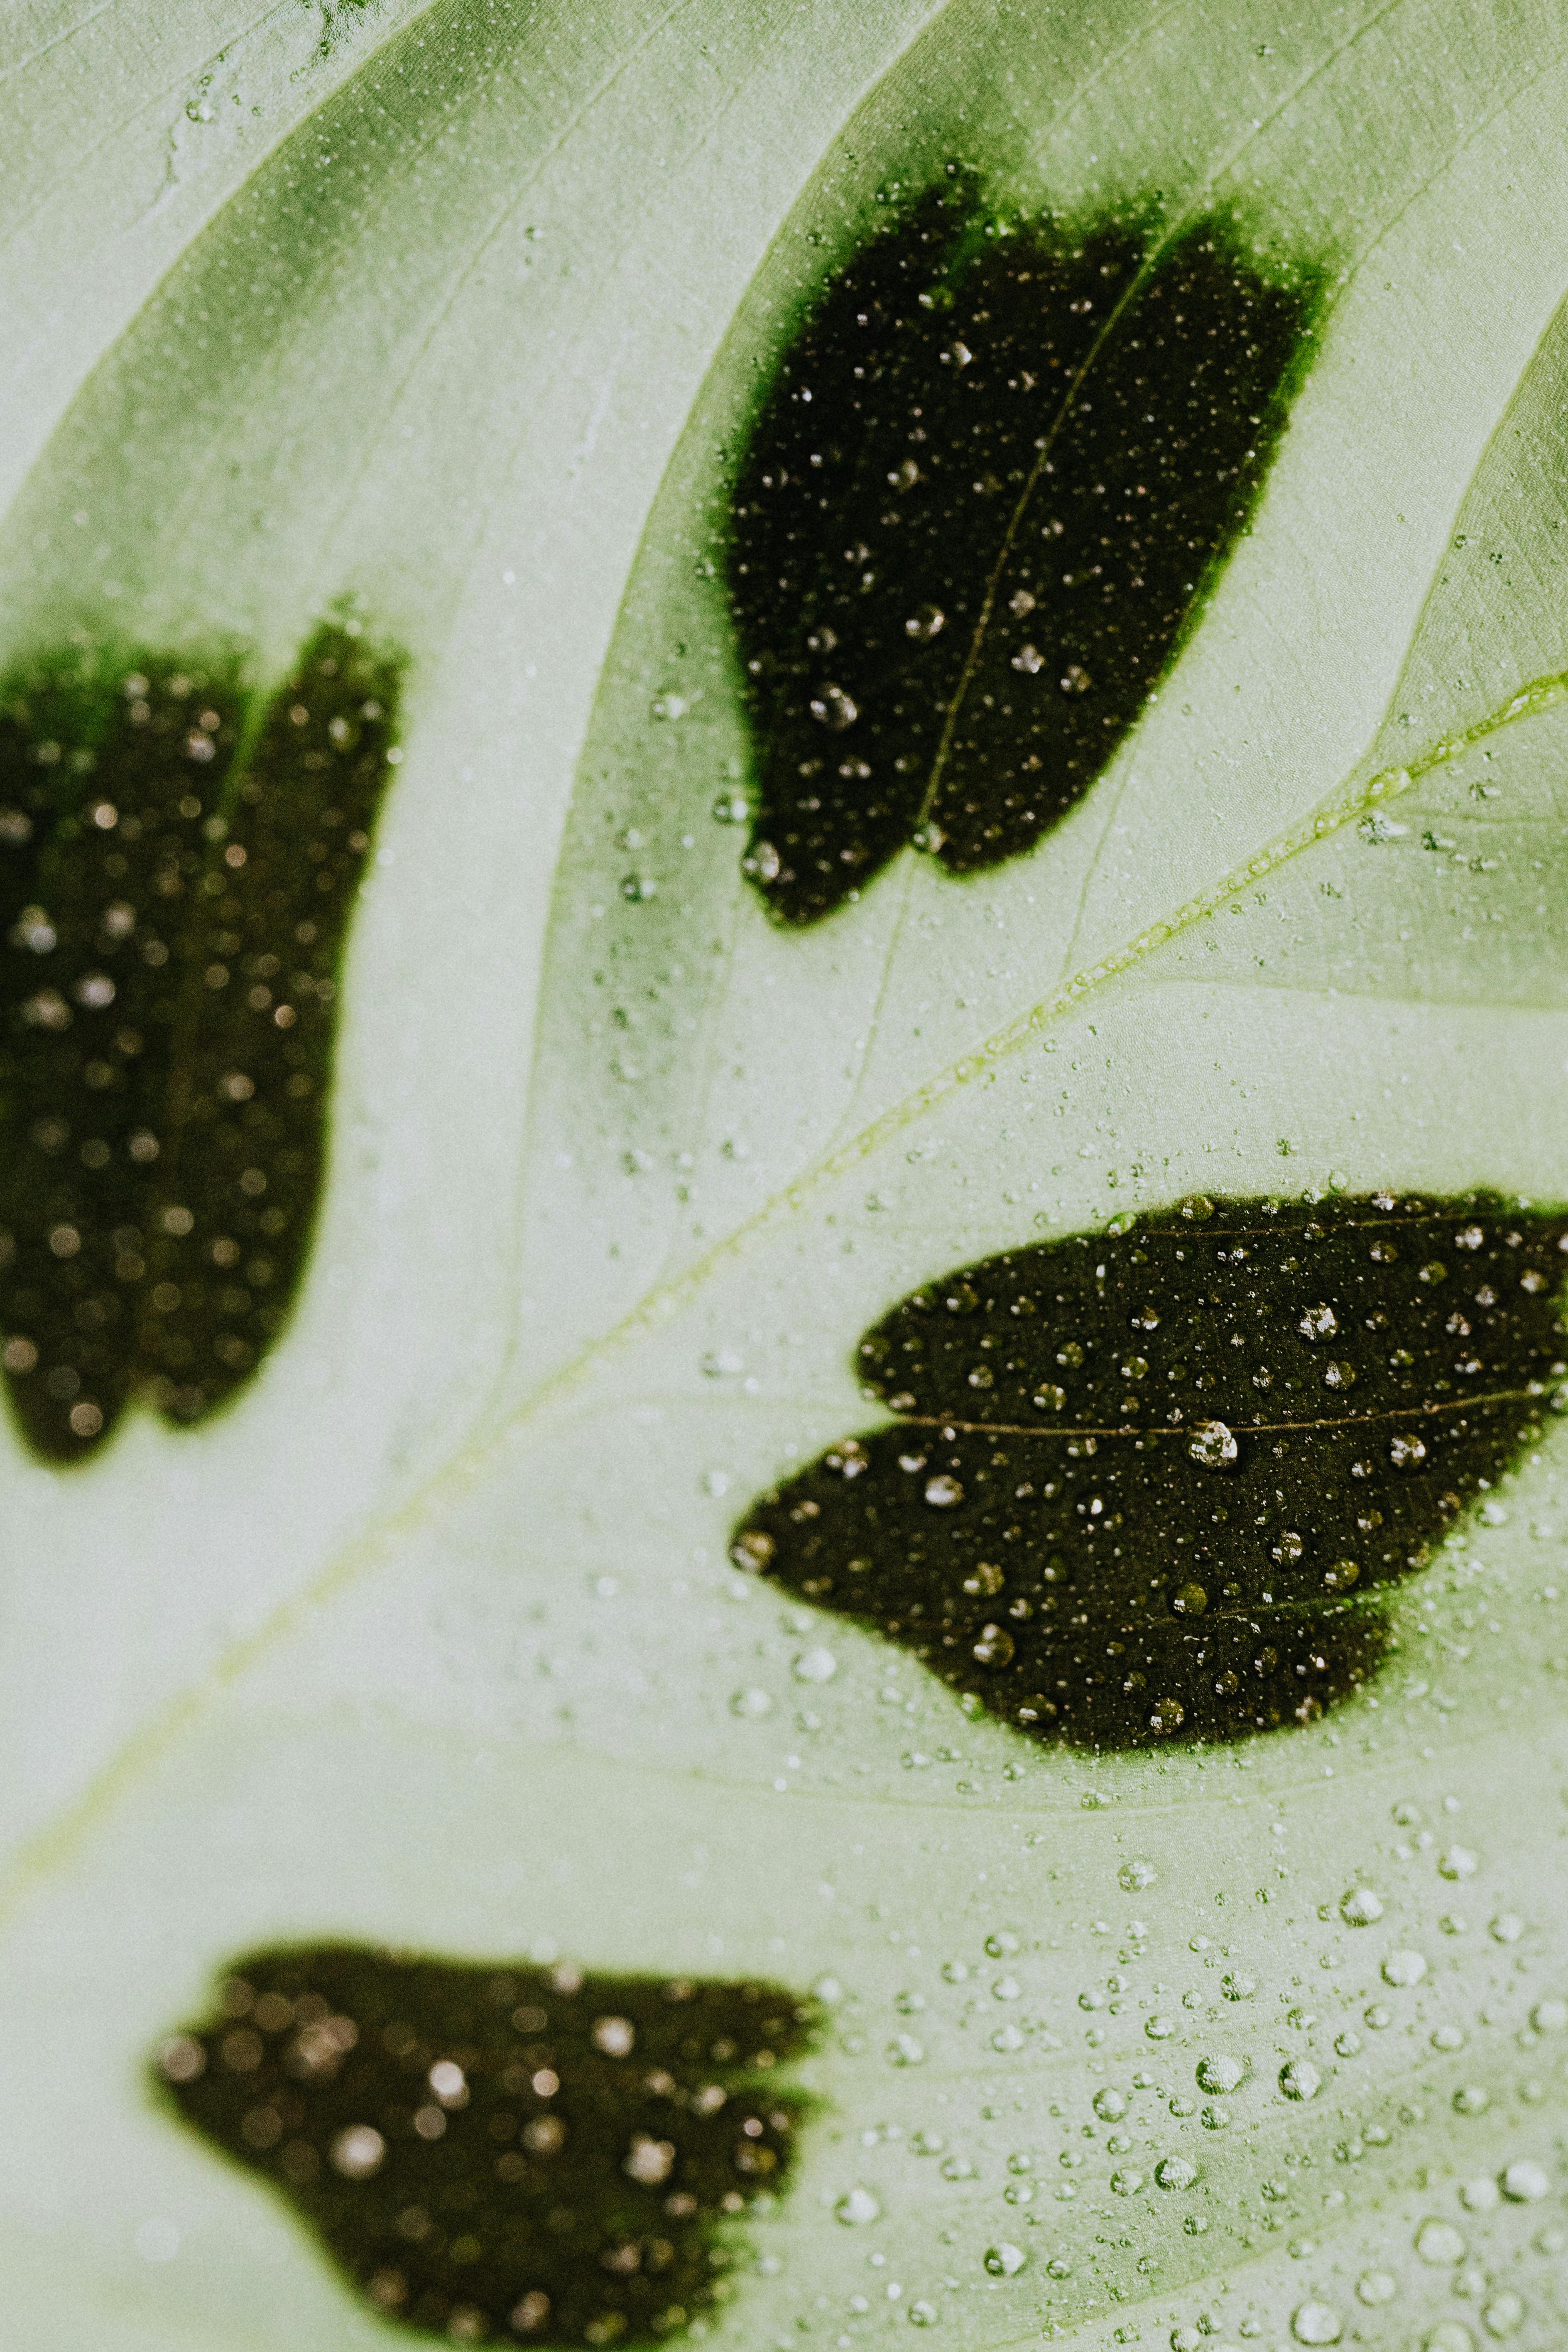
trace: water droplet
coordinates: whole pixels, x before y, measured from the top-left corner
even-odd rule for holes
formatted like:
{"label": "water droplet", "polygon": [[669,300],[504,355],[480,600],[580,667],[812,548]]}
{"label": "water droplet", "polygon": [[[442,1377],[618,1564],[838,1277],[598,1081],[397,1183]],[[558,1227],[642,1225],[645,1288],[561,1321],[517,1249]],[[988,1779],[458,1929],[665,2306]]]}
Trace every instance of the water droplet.
{"label": "water droplet", "polygon": [[771,1695],[760,1688],[752,1687],[738,1691],[732,1696],[730,1704],[731,1713],[742,1718],[760,1718],[771,1713],[773,1704]]}
{"label": "water droplet", "polygon": [[911,2304],[909,2315],[911,2325],[925,2327],[937,2324],[939,2315],[936,2307],[926,2299],[919,2299]]}
{"label": "water droplet", "polygon": [[1464,1881],[1473,1875],[1479,1865],[1478,1858],[1473,1852],[1457,1844],[1448,1848],[1438,1859],[1437,1867],[1439,1873],[1444,1878],[1454,1881]]}
{"label": "water droplet", "polygon": [[850,2227],[865,2226],[879,2219],[881,2210],[879,2200],[864,2186],[856,2186],[839,2197],[835,2206],[836,2217],[841,2224]]}
{"label": "water droplet", "polygon": [[1222,1422],[1215,1420],[1197,1424],[1190,1433],[1187,1449],[1190,1457],[1206,1468],[1218,1469],[1228,1467],[1237,1462],[1239,1449],[1232,1430]]}
{"label": "water droplet", "polygon": [[984,1665],[998,1667],[1006,1665],[1014,1657],[1016,1646],[1013,1636],[1005,1629],[991,1622],[983,1627],[981,1636],[973,1646],[973,1655]]}
{"label": "water droplet", "polygon": [[1342,2323],[1331,2306],[1313,2301],[1300,2305],[1291,2316],[1292,2332],[1299,2343],[1313,2347],[1331,2346],[1340,2342]]}
{"label": "water droplet", "polygon": [[1118,1883],[1123,1892],[1142,1892],[1156,1883],[1158,1874],[1149,1862],[1139,1860],[1123,1864],[1118,1873]]}
{"label": "water droplet", "polygon": [[1131,2196],[1139,2192],[1143,2185],[1143,2176],[1135,2169],[1124,2168],[1112,2173],[1110,2184],[1113,2193],[1124,2196]]}
{"label": "water droplet", "polygon": [[1399,1434],[1390,1442],[1389,1459],[1393,1467],[1402,1471],[1416,1468],[1426,1461],[1427,1450],[1423,1440],[1413,1434]]}
{"label": "water droplet", "polygon": [[813,719],[832,731],[844,731],[853,725],[859,715],[858,707],[849,694],[838,685],[828,684],[822,688],[820,694],[811,698],[809,708]]}
{"label": "water droplet", "polygon": [[1299,1319],[1297,1328],[1305,1338],[1314,1342],[1335,1335],[1340,1328],[1334,1308],[1326,1302],[1315,1305],[1306,1309]]}
{"label": "water droplet", "polygon": [[1166,2015],[1157,2012],[1146,2021],[1144,2030],[1146,2037],[1154,2041],[1160,2041],[1170,2037],[1174,2030],[1173,2021]]}
{"label": "water droplet", "polygon": [[1373,1924],[1382,1917],[1384,1906],[1380,1898],[1373,1889],[1358,1887],[1350,1891],[1342,1897],[1340,1907],[1342,1916],[1348,1925],[1358,1927]]}
{"label": "water droplet", "polygon": [[1553,1998],[1537,2003],[1531,2012],[1531,2023],[1537,2032],[1559,2032],[1568,2026],[1568,2001]]}
{"label": "water droplet", "polygon": [[1510,2291],[1504,2291],[1489,2300],[1483,2310],[1482,2320],[1489,2334],[1498,2338],[1503,2338],[1514,2333],[1522,2323],[1525,2316],[1525,2306],[1521,2298]]}
{"label": "water droplet", "polygon": [[1521,2160],[1510,2165],[1501,2175],[1500,2185],[1503,2196],[1514,2202],[1534,2202],[1545,2198],[1550,2193],[1551,2180],[1544,2168],[1533,2160]]}
{"label": "water droplet", "polygon": [[1406,1988],[1421,1983],[1427,1972],[1427,1964],[1422,1954],[1405,1948],[1390,1953],[1383,1962],[1381,1973],[1384,1981],[1392,1986]]}
{"label": "water droplet", "polygon": [[928,603],[921,605],[904,623],[905,634],[918,643],[928,643],[936,637],[945,625],[945,613],[936,604]]}
{"label": "water droplet", "polygon": [[1173,1612],[1184,1616],[1195,1616],[1203,1614],[1206,1611],[1208,1596],[1205,1588],[1195,1583],[1187,1583],[1179,1589],[1173,1597],[1171,1605]]}
{"label": "water droplet", "polygon": [[1494,1940],[1505,1944],[1516,1943],[1523,1934],[1524,1923],[1517,1914],[1506,1913],[1496,1916],[1489,1923],[1489,1931]]}
{"label": "water droplet", "polygon": [[944,1508],[954,1507],[963,1500],[964,1491],[962,1483],[952,1475],[942,1474],[929,1479],[924,1489],[924,1498],[927,1504],[934,1507]]}
{"label": "water droplet", "polygon": [[1394,2300],[1397,2293],[1397,2282],[1394,2275],[1384,2270],[1369,2270],[1362,2274],[1355,2284],[1358,2300],[1369,2307],[1380,2307]]}
{"label": "water droplet", "polygon": [[1318,2069],[1308,2060],[1298,2057],[1290,2060],[1281,2068],[1279,2077],[1279,2088],[1284,2096],[1294,2101],[1307,2101],[1316,2096],[1321,2087],[1321,2078]]}
{"label": "water droplet", "polygon": [[1455,2092],[1452,2102],[1455,2112],[1467,2116],[1479,2116],[1487,2112],[1490,2104],[1490,2094],[1481,2086],[1470,2085],[1462,2087]]}
{"label": "water droplet", "polygon": [[381,2133],[369,2124],[356,2124],[341,2130],[331,2144],[330,2156],[334,2168],[347,2179],[367,2179],[379,2169],[385,2158],[386,2145]]}
{"label": "water droplet", "polygon": [[1159,2188],[1168,2190],[1183,2190],[1192,2186],[1197,2179],[1197,2168],[1184,2158],[1173,2157],[1162,2159],[1155,2167],[1154,2179]]}
{"label": "water droplet", "polygon": [[1016,2245],[1007,2242],[1001,2242],[987,2249],[984,2258],[984,2269],[993,2275],[1012,2277],[1021,2272],[1027,2263],[1027,2255]]}
{"label": "water droplet", "polygon": [[794,1661],[793,1673],[796,1679],[809,1684],[823,1685],[832,1680],[837,1672],[837,1661],[833,1653],[825,1647],[815,1647],[800,1653]]}
{"label": "water droplet", "polygon": [[1437,2267],[1452,2266],[1464,2259],[1468,2250],[1464,2237],[1454,2225],[1431,2218],[1421,2224],[1414,2242],[1418,2259],[1429,2266]]}
{"label": "water droplet", "polygon": [[1227,2095],[1237,2089],[1246,2079],[1249,2070],[1246,2059],[1230,2053],[1205,2055],[1199,2060],[1195,2072],[1198,2087],[1214,2094]]}
{"label": "water droplet", "polygon": [[1475,2340],[1470,2329],[1455,2321],[1443,2321],[1423,2337],[1422,2352],[1475,2352]]}

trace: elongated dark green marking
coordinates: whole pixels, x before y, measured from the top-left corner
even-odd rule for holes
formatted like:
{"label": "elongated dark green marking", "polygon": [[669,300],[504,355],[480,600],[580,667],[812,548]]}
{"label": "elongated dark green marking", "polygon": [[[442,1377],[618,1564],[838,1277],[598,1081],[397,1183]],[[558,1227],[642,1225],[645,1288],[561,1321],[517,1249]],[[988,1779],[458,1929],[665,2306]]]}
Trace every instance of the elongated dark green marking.
{"label": "elongated dark green marking", "polygon": [[808,2046],[812,2013],[776,1986],[585,1975],[574,1968],[474,1967],[348,1947],[255,1953],[239,1964],[214,2013],[162,2045],[156,2078],[181,2115],[210,2141],[270,2183],[316,2231],[348,2280],[384,2316],[454,2341],[633,2347],[663,2338],[729,2297],[737,2217],[784,2186],[805,2101],[776,2085],[775,2070]]}
{"label": "elongated dark green marking", "polygon": [[751,431],[733,495],[728,581],[755,751],[755,807],[746,868],[779,920],[806,925],[841,905],[911,839],[956,874],[992,866],[1032,845],[1087,790],[1145,706],[1258,494],[1322,291],[1310,267],[1262,275],[1230,222],[1210,216],[1167,236],[1151,219],[1115,216],[1078,233],[987,215],[972,183],[960,177],[893,220],[829,284],[793,342]]}
{"label": "elongated dark green marking", "polygon": [[247,693],[233,664],[179,665],[145,656],[110,674],[64,662],[8,684],[0,713],[0,1321],[12,1408],[36,1450],[51,1459],[78,1459],[108,1433],[133,1394],[184,1423],[211,1411],[244,1381],[282,1324],[302,1273],[321,1181],[339,971],[358,877],[390,767],[397,666],[336,625],[319,632],[284,688],[264,705]]}
{"label": "elongated dark green marking", "polygon": [[860,1341],[860,1376],[900,1419],[839,1444],[754,1507],[735,1535],[734,1557],[821,1606],[848,1614],[911,1651],[932,1673],[1033,1737],[1102,1748],[1238,1738],[1316,1717],[1373,1674],[1388,1643],[1387,1589],[1425,1561],[1433,1541],[1534,1435],[1567,1370],[1560,1303],[1568,1218],[1510,1211],[1490,1199],[1426,1203],[1382,1196],[1306,1207],[1253,1201],[1194,1202],[1130,1231],[1041,1244],[989,1259],[911,1295]]}

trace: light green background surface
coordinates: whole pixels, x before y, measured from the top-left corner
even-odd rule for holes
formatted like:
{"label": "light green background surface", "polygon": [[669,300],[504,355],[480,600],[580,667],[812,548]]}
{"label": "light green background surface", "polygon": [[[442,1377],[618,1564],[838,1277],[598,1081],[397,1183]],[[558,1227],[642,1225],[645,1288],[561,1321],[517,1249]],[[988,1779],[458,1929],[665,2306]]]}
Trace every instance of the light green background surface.
{"label": "light green background surface", "polygon": [[[965,1716],[900,1654],[736,1577],[726,1530],[753,1489],[864,1416],[847,1360],[862,1325],[914,1282],[983,1252],[1192,1192],[1489,1186],[1545,1201],[1568,1194],[1567,667],[1568,20],[1542,5],[824,0],[305,6],[16,6],[0,49],[6,145],[1,635],[9,656],[74,626],[235,633],[279,665],[323,601],[353,592],[413,654],[407,753],[353,940],[325,1218],[300,1313],[237,1411],[185,1435],[141,1422],[68,1478],[0,1438],[5,1549],[0,1769],[0,2339],[22,2352],[337,2352],[385,2340],[282,2210],[154,2112],[141,2068],[226,1957],[262,1938],[353,1936],[466,1956],[563,1952],[589,1965],[836,1980],[835,2028],[804,2073],[824,2106],[714,2343],[879,2341],[926,2301],[952,2352],[1068,2336],[1075,2344],[1288,2343],[1303,2304],[1329,2305],[1348,2341],[1405,2348],[1522,2298],[1521,2346],[1562,2344],[1568,2035],[1528,2020],[1568,1990],[1567,1440],[1554,1434],[1405,1591],[1393,1669],[1327,1724],[1234,1752],[1104,1760],[1035,1749]],[[955,154],[1022,199],[1077,205],[1155,187],[1326,259],[1336,298],[1255,523],[1165,692],[1092,793],[1031,857],[962,887],[906,855],[847,917],[796,937],[769,928],[710,810],[743,752],[711,562],[723,459],[801,289],[866,219],[879,184]],[[1251,2060],[1228,2134],[1169,2114],[1205,2053]],[[1549,2197],[1467,2211],[1459,2188],[1527,2158],[1548,2168]],[[1117,2157],[1090,2101],[1143,2072]],[[1467,2262],[1431,2265],[1413,2247],[1429,2215],[1462,2229]],[[1307,2105],[1276,2089],[1298,2053],[1324,2077]],[[1034,2203],[1002,2201],[1016,2153],[1033,2157]],[[880,2219],[845,2229],[834,2203],[860,2183]],[[1384,1915],[1352,1929],[1339,1899],[1364,1883]],[[1005,2281],[982,2258],[1005,2236],[1031,2258]],[[1426,1960],[1418,1987],[1382,1982],[1393,1950]],[[1157,2158],[1197,2164],[1191,2190],[1156,2189]],[[792,1662],[826,1644],[833,1680],[801,1683]]]}

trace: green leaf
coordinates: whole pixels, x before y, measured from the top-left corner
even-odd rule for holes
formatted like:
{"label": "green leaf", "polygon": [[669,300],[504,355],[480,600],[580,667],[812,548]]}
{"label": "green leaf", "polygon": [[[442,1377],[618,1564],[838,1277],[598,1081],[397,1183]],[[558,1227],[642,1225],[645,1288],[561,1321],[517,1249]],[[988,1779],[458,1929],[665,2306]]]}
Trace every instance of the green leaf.
{"label": "green leaf", "polygon": [[796,334],[749,436],[735,493],[729,578],[761,781],[746,870],[782,920],[804,925],[853,897],[910,840],[960,874],[1025,851],[1090,787],[1155,689],[1258,493],[1319,288],[1312,269],[1287,286],[1260,277],[1235,225],[1209,215],[1161,226],[1123,215],[1078,228],[1007,219],[958,175],[880,229],[818,298]]}
{"label": "green leaf", "polygon": [[[831,2024],[791,2074],[818,2111],[709,2340],[754,2347],[929,2327],[956,2352],[1031,2339],[1277,2344],[1372,2330],[1561,2341],[1563,1433],[1553,1421],[1380,1603],[1398,1655],[1321,1719],[1259,1739],[1112,1752],[1023,1739],[868,1632],[727,1562],[737,1516],[874,1415],[858,1392],[856,1339],[931,1277],[1192,1198],[1497,1197],[1517,1220],[1555,1213],[1567,1152],[1561,465],[1564,27],[1550,8],[1390,0],[1259,18],[1242,0],[1012,12],[985,0],[364,11],[318,73],[314,11],[246,28],[211,0],[27,19],[5,95],[12,161],[0,634],[6,676],[43,647],[227,648],[270,685],[340,596],[409,657],[398,770],[343,966],[327,1181],[294,1312],[231,1409],[179,1430],[138,1409],[67,1479],[6,1439],[5,1864],[0,1883],[0,2266],[10,2336],[110,2352],[360,2352],[389,2337],[300,2215],[149,2094],[148,2057],[242,1955],[331,1948],[814,1990]],[[896,856],[850,919],[781,926],[740,869],[754,746],[725,576],[739,453],[812,297],[862,250],[879,186],[931,187],[957,158],[1010,219],[1237,221],[1264,283],[1315,260],[1332,293],[1261,490],[1149,704],[1093,785],[1026,851],[955,884],[932,857]]]}
{"label": "green leaf", "polygon": [[589,1977],[576,1967],[480,1969],[332,1948],[249,1955],[223,1984],[216,2014],[163,2042],[156,2070],[178,2113],[297,2207],[374,2312],[455,2341],[515,2340],[592,2345],[653,2343],[729,2298],[726,2272],[740,2252],[732,2217],[757,2202],[770,2207],[788,2171],[801,2103],[773,2080],[773,2070],[799,2048],[810,2016],[776,1988]]}
{"label": "green leaf", "polygon": [[900,1417],[888,1427],[841,1441],[750,1513],[731,1549],[738,1566],[762,1570],[806,1599],[885,1633],[943,1681],[1027,1734],[1110,1749],[1184,1738],[1220,1740],[1314,1721],[1364,1684],[1385,1651],[1384,1590],[1426,1563],[1445,1528],[1542,1435],[1542,1403],[1562,1376],[1561,1257],[1568,1225],[1481,1201],[1438,1205],[1386,1195],[1313,1206],[1189,1199],[1178,1216],[1001,1255],[916,1291],[859,1342],[865,1390]]}
{"label": "green leaf", "polygon": [[47,1457],[79,1459],[139,1391],[176,1420],[193,1422],[234,1393],[278,1334],[304,1267],[321,1181],[339,974],[353,892],[389,771],[397,667],[360,646],[357,625],[319,630],[292,677],[247,719],[238,679],[222,667],[122,658],[109,675],[63,666],[13,681],[0,722],[0,924],[7,943],[0,973],[6,1044],[0,1063],[0,1307],[10,1397],[32,1444]]}

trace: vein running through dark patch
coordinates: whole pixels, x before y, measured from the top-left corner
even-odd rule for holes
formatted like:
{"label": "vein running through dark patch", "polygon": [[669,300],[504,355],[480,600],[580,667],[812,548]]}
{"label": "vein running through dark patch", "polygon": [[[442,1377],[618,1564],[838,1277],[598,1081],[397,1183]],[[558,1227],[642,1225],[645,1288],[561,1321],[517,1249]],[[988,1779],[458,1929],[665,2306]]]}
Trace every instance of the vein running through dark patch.
{"label": "vein running through dark patch", "polygon": [[1114,215],[1081,231],[1001,217],[963,174],[894,217],[826,286],[789,346],[750,432],[732,497],[727,580],[754,750],[755,801],[746,869],[778,920],[807,925],[846,902],[911,840],[955,874],[989,866],[1028,848],[1083,795],[1133,724],[1169,665],[1258,498],[1322,297],[1321,273],[1305,265],[1262,270],[1230,221],[1209,215],[1163,241],[1151,217]]}
{"label": "vein running through dark patch", "polygon": [[1568,1220],[1483,1199],[1430,1203],[1378,1197],[1311,1205],[1199,1201],[1129,1228],[1007,1252],[916,1291],[864,1337],[856,1361],[867,1391],[900,1418],[840,1443],[754,1505],[734,1537],[735,1559],[898,1642],[943,1681],[1034,1738],[1123,1748],[1171,1738],[1231,1739],[1314,1719],[1372,1675],[1389,1647],[1388,1589],[1425,1562],[1433,1542],[1538,1433],[1567,1372],[1560,1297]]}
{"label": "vein running through dark patch", "polygon": [[247,695],[235,665],[143,658],[107,673],[61,659],[8,685],[0,711],[0,1319],[10,1403],[34,1449],[49,1459],[77,1460],[107,1436],[133,1394],[181,1423],[199,1420],[246,1381],[281,1327],[300,1280],[321,1191],[342,961],[358,881],[390,769],[399,666],[339,626],[319,632],[285,685],[265,704]]}
{"label": "vein running through dark patch", "polygon": [[631,2347],[665,2338],[729,2299],[740,2216],[770,2201],[785,2183],[805,2100],[776,2084],[777,2070],[809,2045],[813,2012],[776,1986],[585,1974],[574,1967],[477,1966],[331,1946],[257,1952],[237,1964],[212,2013],[162,2045],[156,2073],[163,2093],[205,2139],[268,2182],[319,2236],[346,2280],[383,2316],[457,2341]]}

